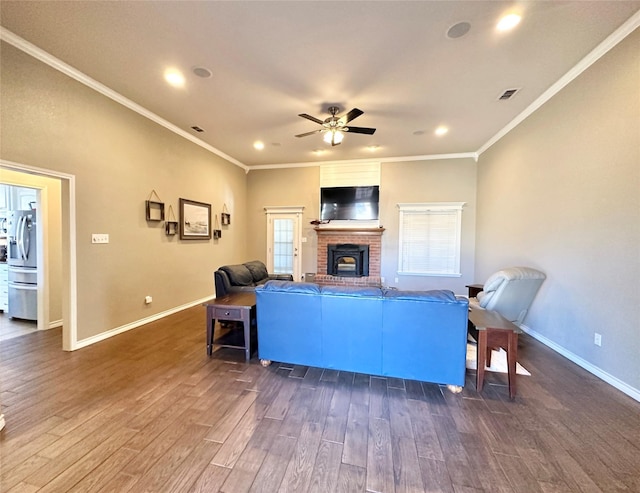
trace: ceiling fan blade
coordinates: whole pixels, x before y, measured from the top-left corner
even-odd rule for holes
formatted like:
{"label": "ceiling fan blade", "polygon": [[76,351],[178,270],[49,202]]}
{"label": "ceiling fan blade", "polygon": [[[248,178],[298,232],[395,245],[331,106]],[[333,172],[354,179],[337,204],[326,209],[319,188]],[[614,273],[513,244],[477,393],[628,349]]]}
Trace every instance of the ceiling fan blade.
{"label": "ceiling fan blade", "polygon": [[321,120],[317,118],[307,114],[300,114],[297,116],[299,116],[312,121],[319,124],[324,124],[324,121]]}
{"label": "ceiling fan blade", "polygon": [[340,118],[340,121],[344,122],[346,124],[358,117],[364,113],[363,111],[357,108],[354,108],[345,115]]}
{"label": "ceiling fan blade", "polygon": [[375,128],[359,127],[354,127],[350,126],[342,129],[343,131],[347,131],[351,133],[356,133],[372,135],[374,134],[376,130]]}
{"label": "ceiling fan blade", "polygon": [[323,129],[320,129],[316,130],[300,134],[294,136],[297,137],[303,137],[318,133],[323,131]]}

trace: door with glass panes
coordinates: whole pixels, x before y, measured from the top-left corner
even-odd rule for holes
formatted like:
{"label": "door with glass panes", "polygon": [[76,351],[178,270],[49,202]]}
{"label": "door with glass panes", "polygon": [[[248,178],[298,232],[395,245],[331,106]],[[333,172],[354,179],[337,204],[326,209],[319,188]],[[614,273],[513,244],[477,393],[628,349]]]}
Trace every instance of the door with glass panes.
{"label": "door with glass panes", "polygon": [[267,266],[269,273],[280,274],[291,274],[294,280],[299,281],[302,279],[301,267],[301,239],[300,232],[301,212],[281,211],[274,211],[268,208],[267,213]]}

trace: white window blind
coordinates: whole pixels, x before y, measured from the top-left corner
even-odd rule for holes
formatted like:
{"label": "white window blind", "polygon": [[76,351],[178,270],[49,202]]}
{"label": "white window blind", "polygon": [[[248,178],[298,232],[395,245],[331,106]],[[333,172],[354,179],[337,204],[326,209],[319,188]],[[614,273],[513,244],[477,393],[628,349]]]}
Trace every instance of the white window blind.
{"label": "white window blind", "polygon": [[420,204],[397,204],[400,210],[399,225],[399,274],[442,276],[460,276],[460,249],[462,208],[465,203],[424,203]]}

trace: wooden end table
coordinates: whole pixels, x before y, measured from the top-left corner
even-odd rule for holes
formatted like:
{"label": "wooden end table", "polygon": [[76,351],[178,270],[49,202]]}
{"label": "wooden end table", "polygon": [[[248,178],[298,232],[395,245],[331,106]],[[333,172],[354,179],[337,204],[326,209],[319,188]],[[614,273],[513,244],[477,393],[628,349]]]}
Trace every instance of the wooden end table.
{"label": "wooden end table", "polygon": [[468,288],[468,294],[469,298],[476,297],[479,292],[483,291],[484,285],[482,284],[470,284],[468,285],[464,286]]}
{"label": "wooden end table", "polygon": [[497,312],[475,308],[470,308],[468,317],[471,324],[469,328],[470,333],[477,341],[477,372],[476,387],[478,392],[482,391],[486,364],[490,366],[492,348],[500,347],[506,350],[507,356],[509,397],[514,400],[516,393],[516,370],[518,335],[521,331],[518,327]]}
{"label": "wooden end table", "polygon": [[[206,333],[207,355],[212,356],[214,345],[224,347],[239,349],[244,349],[246,362],[250,360],[251,354],[251,333],[252,321],[256,321],[256,298],[254,292],[233,293],[204,304],[206,308]],[[237,329],[229,329],[229,332],[214,340],[215,320],[222,321],[238,321],[243,323],[242,333]]]}

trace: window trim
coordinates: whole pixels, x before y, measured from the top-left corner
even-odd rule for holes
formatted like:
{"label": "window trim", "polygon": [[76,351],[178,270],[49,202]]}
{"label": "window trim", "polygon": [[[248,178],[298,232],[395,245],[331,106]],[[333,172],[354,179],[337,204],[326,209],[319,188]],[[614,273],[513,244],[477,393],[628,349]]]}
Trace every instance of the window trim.
{"label": "window trim", "polygon": [[[398,237],[398,275],[434,277],[461,277],[462,275],[460,267],[461,263],[462,218],[462,212],[465,202],[436,202],[434,203],[398,203],[399,214]],[[407,271],[402,270],[403,264],[404,221],[404,213],[415,213],[444,212],[456,212],[455,241],[455,260],[454,271],[448,272],[427,272]]]}

